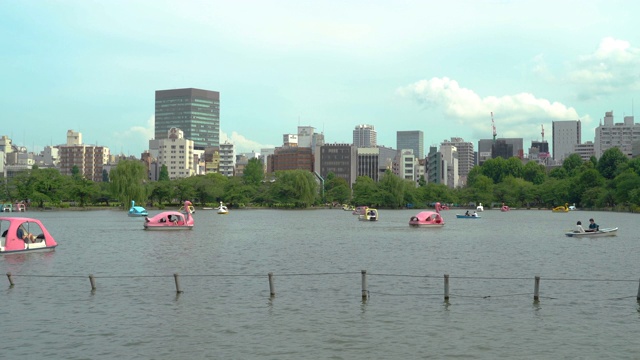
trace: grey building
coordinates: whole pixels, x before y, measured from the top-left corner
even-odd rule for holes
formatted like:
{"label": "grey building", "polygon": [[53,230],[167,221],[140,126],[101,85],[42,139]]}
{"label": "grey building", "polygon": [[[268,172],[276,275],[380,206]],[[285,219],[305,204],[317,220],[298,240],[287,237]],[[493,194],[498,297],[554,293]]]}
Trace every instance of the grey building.
{"label": "grey building", "polygon": [[350,187],[355,183],[357,171],[356,167],[357,159],[357,148],[351,144],[325,144],[320,147],[320,175],[326,179],[328,174],[331,172],[335,174],[335,176],[345,179]]}
{"label": "grey building", "polygon": [[581,144],[581,124],[580,120],[573,120],[569,121],[552,121],[552,143],[553,159],[560,162],[573,153],[575,144]]}
{"label": "grey building", "polygon": [[170,128],[180,128],[184,133],[185,138],[194,141],[194,149],[203,150],[208,147],[219,146],[220,128],[220,92],[190,88],[183,89],[161,90],[155,91],[155,139],[165,139]]}
{"label": "grey building", "polygon": [[412,149],[413,153],[416,158],[420,159],[424,158],[424,136],[423,131],[416,130],[414,131],[397,131],[397,144],[396,148],[400,150],[403,149]]}
{"label": "grey building", "polygon": [[362,124],[355,127],[353,131],[353,145],[357,147],[375,147],[377,144],[377,133],[375,130],[373,125]]}

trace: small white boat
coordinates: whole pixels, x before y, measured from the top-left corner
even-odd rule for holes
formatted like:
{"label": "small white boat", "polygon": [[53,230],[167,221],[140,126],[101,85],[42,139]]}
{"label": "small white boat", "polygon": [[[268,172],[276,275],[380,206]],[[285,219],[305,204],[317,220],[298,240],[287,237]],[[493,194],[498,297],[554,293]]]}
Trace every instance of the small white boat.
{"label": "small white boat", "polygon": [[477,212],[483,212],[484,210],[482,203],[479,203],[479,204],[476,209]]}
{"label": "small white boat", "polygon": [[587,231],[583,232],[573,231],[565,233],[566,237],[577,237],[588,238],[603,237],[616,236],[617,234],[618,227],[613,228],[602,228],[597,231]]}
{"label": "small white boat", "polygon": [[228,214],[228,212],[229,212],[227,207],[221,202],[218,208],[216,208],[217,212],[217,214],[223,214],[221,215]]}

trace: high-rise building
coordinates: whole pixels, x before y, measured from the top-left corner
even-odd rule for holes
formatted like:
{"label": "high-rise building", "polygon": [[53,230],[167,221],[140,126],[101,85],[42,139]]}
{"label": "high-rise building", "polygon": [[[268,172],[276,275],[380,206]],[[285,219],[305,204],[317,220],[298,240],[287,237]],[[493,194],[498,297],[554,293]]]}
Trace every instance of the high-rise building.
{"label": "high-rise building", "polygon": [[435,146],[431,146],[429,152],[427,156],[427,161],[425,175],[427,183],[442,184],[447,185],[447,169],[448,165],[441,152],[439,152]]}
{"label": "high-rise building", "polygon": [[467,183],[467,179],[468,175],[471,170],[475,165],[475,159],[474,146],[472,142],[465,142],[464,139],[456,137],[452,137],[450,142],[446,140],[441,143],[441,148],[445,145],[453,145],[457,150],[458,167],[457,172],[460,185],[465,186]]}
{"label": "high-rise building", "polygon": [[357,147],[375,147],[377,144],[377,134],[375,130],[373,125],[362,124],[355,127],[353,131],[353,145]]}
{"label": "high-rise building", "polygon": [[424,156],[424,141],[423,139],[424,135],[422,131],[417,130],[413,131],[397,131],[397,144],[396,148],[399,150],[404,149],[413,149],[413,155],[418,159],[422,159]]}
{"label": "high-rise building", "polygon": [[634,124],[634,116],[624,116],[624,123],[614,123],[613,111],[605,112],[604,124],[600,124],[595,131],[594,151],[596,158],[600,158],[607,149],[615,147],[619,148],[621,152],[631,158],[633,154],[632,147],[633,143],[640,140],[640,124]]}
{"label": "high-rise building", "polygon": [[571,120],[567,121],[552,121],[552,143],[553,159],[557,162],[561,162],[574,151],[574,145],[581,144],[581,124],[580,120]]}
{"label": "high-rise building", "polygon": [[203,150],[208,147],[219,146],[220,130],[220,92],[190,88],[183,89],[161,90],[155,91],[155,139],[166,139],[170,128],[180,128],[184,133],[184,138],[194,141],[194,149]]}
{"label": "high-rise building", "polygon": [[446,174],[447,179],[446,183],[448,187],[453,188],[458,187],[459,183],[459,170],[458,151],[456,146],[450,143],[445,143],[440,145],[440,152],[447,165]]}

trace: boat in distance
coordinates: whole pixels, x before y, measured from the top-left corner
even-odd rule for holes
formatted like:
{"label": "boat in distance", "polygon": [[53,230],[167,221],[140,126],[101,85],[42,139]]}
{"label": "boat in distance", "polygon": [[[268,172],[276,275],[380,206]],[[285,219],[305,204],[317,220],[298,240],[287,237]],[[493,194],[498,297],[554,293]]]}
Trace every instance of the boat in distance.
{"label": "boat in distance", "polygon": [[463,218],[478,219],[482,217],[476,214],[478,213],[475,213],[470,215],[462,214],[456,214],[456,218]]}
{"label": "boat in distance", "polygon": [[605,237],[616,236],[617,234],[618,227],[613,228],[601,228],[596,231],[587,231],[583,232],[575,231],[567,232],[564,234],[568,237],[594,238],[597,237]]}
{"label": "boat in distance", "polygon": [[194,219],[189,210],[189,207],[193,207],[191,201],[184,201],[184,211],[164,211],[150,218],[145,216],[144,230],[161,230],[165,231],[172,230],[192,230],[194,226]]}
{"label": "boat in distance", "polygon": [[360,215],[359,214],[358,220],[363,221],[378,221],[378,213],[377,209],[371,208],[367,208],[365,213]]}
{"label": "boat in distance", "polygon": [[443,218],[440,213],[441,205],[438,201],[435,205],[435,211],[423,211],[410,218],[409,223],[409,227],[432,228],[440,228],[444,226],[445,222]]}

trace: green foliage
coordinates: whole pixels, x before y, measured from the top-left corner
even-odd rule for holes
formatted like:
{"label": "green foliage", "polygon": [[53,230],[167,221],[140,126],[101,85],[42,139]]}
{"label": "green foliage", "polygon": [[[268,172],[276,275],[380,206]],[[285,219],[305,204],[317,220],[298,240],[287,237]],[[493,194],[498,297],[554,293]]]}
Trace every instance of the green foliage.
{"label": "green foliage", "polygon": [[170,180],[167,166],[164,163],[161,167],[159,175],[158,181],[168,181]]}
{"label": "green foliage", "polygon": [[147,191],[145,184],[147,177],[145,166],[141,162],[134,160],[120,160],[115,169],[112,169],[110,174],[111,180],[111,187],[112,195],[122,203],[126,210],[133,199],[138,203],[145,203],[147,199]]}
{"label": "green foliage", "polygon": [[619,148],[614,147],[606,150],[598,161],[596,168],[604,178],[609,179],[613,179],[617,174],[617,169],[621,167],[628,162],[628,158],[621,152]]}
{"label": "green foliage", "polygon": [[264,169],[262,161],[256,158],[251,158],[248,162],[244,170],[243,175],[243,179],[246,185],[253,186],[257,188],[261,183],[264,179]]}
{"label": "green foliage", "polygon": [[318,193],[318,186],[315,177],[311,172],[303,170],[276,171],[275,180],[271,185],[270,190],[271,197],[275,203],[294,204],[298,207],[307,207],[315,203],[316,197]]}
{"label": "green foliage", "polygon": [[379,198],[377,194],[377,186],[375,182],[370,177],[364,176],[358,176],[353,186],[353,201],[354,205],[359,206],[378,206],[375,204],[379,204]]}
{"label": "green foliage", "polygon": [[325,182],[325,197],[327,202],[347,203],[351,197],[351,190],[346,180],[342,178],[336,177],[333,173],[329,173]]}
{"label": "green foliage", "polygon": [[563,160],[562,168],[568,173],[566,174],[572,174],[582,165],[583,161],[579,154],[571,154]]}

